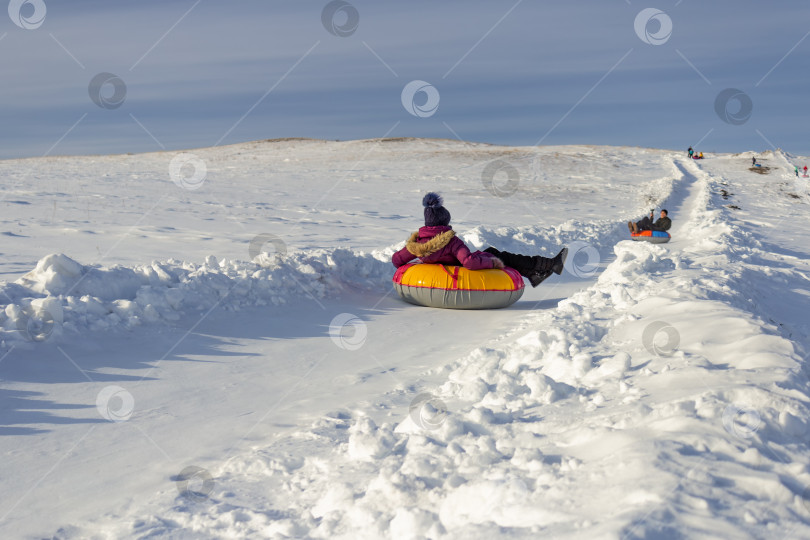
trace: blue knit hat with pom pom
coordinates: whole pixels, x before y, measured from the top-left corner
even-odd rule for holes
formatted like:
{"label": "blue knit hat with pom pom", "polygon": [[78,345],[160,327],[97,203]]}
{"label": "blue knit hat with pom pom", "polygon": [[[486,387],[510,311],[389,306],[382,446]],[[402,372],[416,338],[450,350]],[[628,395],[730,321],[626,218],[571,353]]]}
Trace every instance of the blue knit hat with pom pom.
{"label": "blue knit hat with pom pom", "polygon": [[448,226],[451,219],[451,214],[443,206],[443,202],[442,198],[438,193],[430,192],[424,196],[422,203],[425,208],[424,210],[425,226]]}

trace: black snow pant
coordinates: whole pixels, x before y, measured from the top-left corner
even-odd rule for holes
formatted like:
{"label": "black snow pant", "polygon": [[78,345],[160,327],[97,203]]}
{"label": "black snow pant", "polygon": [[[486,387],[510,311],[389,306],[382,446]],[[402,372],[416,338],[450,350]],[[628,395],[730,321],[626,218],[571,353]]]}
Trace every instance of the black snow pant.
{"label": "black snow pant", "polygon": [[640,231],[641,230],[663,230],[654,226],[652,220],[648,217],[650,216],[646,216],[636,223]]}
{"label": "black snow pant", "polygon": [[501,251],[493,247],[490,247],[483,251],[492,254],[499,258],[506,266],[513,268],[518,271],[521,275],[527,278],[537,273],[551,271],[553,264],[553,259],[540,256],[530,256]]}

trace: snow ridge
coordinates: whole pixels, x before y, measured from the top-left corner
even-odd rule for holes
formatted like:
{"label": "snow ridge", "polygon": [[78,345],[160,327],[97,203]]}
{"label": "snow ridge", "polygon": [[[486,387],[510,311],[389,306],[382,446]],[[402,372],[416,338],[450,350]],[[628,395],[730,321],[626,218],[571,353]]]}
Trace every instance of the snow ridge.
{"label": "snow ridge", "polygon": [[316,250],[284,256],[261,254],[252,262],[221,260],[209,255],[202,265],[172,260],[133,267],[116,266],[111,268],[85,266],[62,254],[48,255],[39,261],[36,268],[15,282],[0,287],[0,295],[9,301],[0,312],[0,341],[40,341],[56,339],[64,332],[74,333],[131,328],[143,324],[180,320],[187,312],[208,310],[220,304],[224,309],[237,310],[248,306],[283,305],[292,299],[306,298],[317,301],[350,288],[380,290],[390,286],[391,263],[369,254],[342,249]]}

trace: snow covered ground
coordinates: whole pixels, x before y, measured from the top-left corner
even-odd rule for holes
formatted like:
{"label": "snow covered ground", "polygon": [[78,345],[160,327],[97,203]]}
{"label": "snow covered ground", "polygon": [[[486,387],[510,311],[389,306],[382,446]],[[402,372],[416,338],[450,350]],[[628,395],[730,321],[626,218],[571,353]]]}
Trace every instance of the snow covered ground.
{"label": "snow covered ground", "polygon": [[[791,172],[810,160],[776,151],[757,155],[767,174],[749,171],[752,153],[711,156],[699,163],[667,150],[607,147],[510,148],[450,141],[401,139],[341,142],[284,139],[176,153],[1,160],[0,281],[0,535],[5,538],[379,538],[804,538],[810,536],[810,471],[807,360],[810,330],[808,180]],[[440,190],[458,231],[469,245],[551,255],[563,244],[571,249],[566,273],[548,280],[505,310],[474,312],[427,309],[404,304],[392,293],[390,255],[421,222],[421,194]],[[628,241],[626,223],[653,208],[667,207],[674,222],[672,243],[659,246]]]}

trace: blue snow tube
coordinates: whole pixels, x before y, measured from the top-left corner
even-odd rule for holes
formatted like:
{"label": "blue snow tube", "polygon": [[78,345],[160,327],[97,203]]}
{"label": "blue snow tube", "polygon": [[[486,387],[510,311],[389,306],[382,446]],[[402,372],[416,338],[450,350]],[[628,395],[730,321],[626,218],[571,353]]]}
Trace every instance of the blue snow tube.
{"label": "blue snow tube", "polygon": [[631,233],[632,240],[637,241],[645,241],[656,244],[669,242],[671,238],[669,233],[664,231],[648,230],[644,230],[637,233]]}

